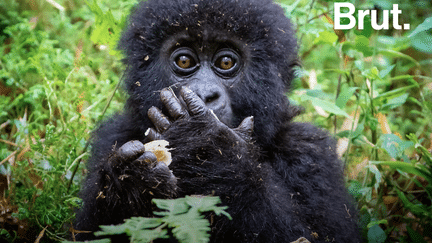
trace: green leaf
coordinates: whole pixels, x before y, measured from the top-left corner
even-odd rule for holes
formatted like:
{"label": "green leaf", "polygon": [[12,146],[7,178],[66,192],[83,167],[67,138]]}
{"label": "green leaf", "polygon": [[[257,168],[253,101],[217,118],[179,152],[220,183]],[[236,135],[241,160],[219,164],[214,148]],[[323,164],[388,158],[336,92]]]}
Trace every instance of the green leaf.
{"label": "green leaf", "polygon": [[302,0],[297,0],[297,1],[289,5],[284,3],[277,3],[285,10],[285,14],[289,17],[294,10],[301,1]]}
{"label": "green leaf", "polygon": [[[172,232],[177,239],[181,242],[189,242],[193,243],[204,242],[208,242],[209,238],[210,224],[207,220],[203,218],[202,212],[213,211],[217,214],[228,214],[223,210],[227,207],[219,207],[215,205],[221,202],[218,197],[188,196],[185,197],[187,198],[170,200],[157,200],[157,205],[164,209],[169,210],[162,219],[169,227],[173,228]],[[188,212],[184,213],[185,206],[189,209]],[[176,206],[175,203],[183,204],[183,206]]]}
{"label": "green leaf", "polygon": [[351,139],[356,139],[360,136],[361,136],[364,129],[364,124],[362,123],[360,123],[355,130],[351,133],[351,131],[350,130],[346,130],[341,132],[336,135],[339,137],[344,137],[349,138],[351,134]]}
{"label": "green leaf", "polygon": [[368,243],[384,243],[387,237],[385,233],[379,226],[380,225],[375,225],[370,228],[369,229],[367,235],[368,239]]}
{"label": "green leaf", "polygon": [[374,76],[379,78],[379,72],[377,67],[375,66],[373,66],[370,70],[371,74]]}
{"label": "green leaf", "polygon": [[336,106],[337,106],[342,109],[345,108],[346,105],[348,101],[352,96],[357,89],[357,87],[347,87],[349,88],[342,89],[342,90],[335,102]]}
{"label": "green leaf", "polygon": [[424,31],[422,32],[417,34],[411,38],[411,42],[413,47],[419,51],[426,53],[432,54],[432,35],[427,32],[428,31]]}
{"label": "green leaf", "polygon": [[155,215],[165,216],[161,218],[155,218],[135,217],[125,220],[124,224],[113,226],[99,226],[103,230],[95,233],[96,236],[101,236],[122,234],[126,233],[130,237],[130,241],[144,243],[151,242],[156,239],[163,238],[169,238],[167,227],[171,228],[174,236],[179,242],[196,243],[209,242],[210,223],[203,217],[202,212],[214,211],[217,215],[223,214],[231,219],[230,215],[224,211],[228,207],[220,207],[215,205],[221,202],[218,197],[192,196],[187,196],[186,198],[170,199],[152,199],[156,206],[166,211],[160,212],[154,212]]}
{"label": "green leaf", "polygon": [[362,184],[360,182],[356,181],[351,181],[349,184],[348,191],[350,195],[357,199],[361,197],[362,195],[362,193],[360,191],[362,187]]}
{"label": "green leaf", "polygon": [[424,237],[422,235],[415,231],[409,226],[407,226],[407,231],[410,237],[412,242],[417,243],[427,243],[424,239]]}
{"label": "green leaf", "polygon": [[432,166],[432,155],[425,147],[420,144],[418,140],[416,135],[412,133],[406,136],[411,140],[411,141],[415,143],[415,147],[418,152],[421,153],[422,157],[426,162],[429,166]]}
{"label": "green leaf", "polygon": [[[407,74],[403,74],[405,75],[401,75],[395,76],[390,78],[390,80],[394,81],[395,80],[406,80],[411,82],[409,83],[416,84],[417,84],[415,80],[414,82],[413,78],[414,76]],[[413,81],[412,83],[411,80],[413,80]]]}
{"label": "green leaf", "polygon": [[175,237],[181,242],[187,243],[189,242],[193,243],[208,242],[209,240],[210,223],[205,219],[200,219],[198,214],[194,213],[192,211],[187,214],[177,219],[181,224],[177,223],[176,227],[172,231]]}
{"label": "green leaf", "polygon": [[306,93],[308,95],[306,96],[302,96],[307,100],[311,100],[311,98],[326,99],[330,99],[333,97],[329,95],[322,90],[318,89],[308,89]]}
{"label": "green leaf", "polygon": [[338,36],[333,32],[335,31],[321,31],[319,34],[318,39],[317,37],[314,41],[314,44],[328,44],[332,45],[334,43],[338,40]]}
{"label": "green leaf", "polygon": [[168,200],[160,199],[153,199],[152,202],[155,203],[158,208],[162,209],[168,211],[166,212],[153,212],[157,215],[163,216],[166,215],[177,214],[184,213],[188,211],[189,207],[186,203],[185,204],[186,200],[185,198],[181,198],[177,199],[166,199]]}
{"label": "green leaf", "polygon": [[409,95],[410,94],[406,93],[402,95],[398,97],[397,97],[387,100],[386,101],[383,105],[382,103],[381,109],[380,107],[381,110],[394,109],[406,103],[407,98],[408,100]]}
{"label": "green leaf", "polygon": [[409,141],[404,141],[396,135],[394,134],[383,134],[381,137],[382,142],[381,147],[386,150],[389,155],[393,158],[396,159],[404,154],[404,151],[408,148],[414,145],[413,142]]}
{"label": "green leaf", "polygon": [[117,43],[120,38],[122,30],[125,25],[127,17],[126,13],[123,15],[120,21],[116,20],[113,15],[109,9],[105,14],[98,5],[96,1],[94,1],[90,4],[88,1],[87,4],[96,17],[95,24],[94,28],[91,34],[91,40],[96,44],[104,44],[110,46],[109,53],[112,55],[120,56],[122,53],[116,50]]}
{"label": "green leaf", "polygon": [[383,177],[381,173],[375,165],[375,164],[371,163],[373,162],[371,160],[370,163],[367,167],[370,171],[372,173],[375,175],[375,182],[374,187],[377,191],[382,180],[382,176]]}
{"label": "green leaf", "polygon": [[381,79],[388,75],[394,68],[396,65],[392,65],[390,66],[385,69],[380,71],[379,76]]}
{"label": "green leaf", "polygon": [[396,190],[396,191],[399,197],[404,204],[404,206],[408,209],[414,214],[419,216],[420,217],[426,217],[430,219],[432,219],[432,208],[422,204],[415,204],[410,201],[405,195],[404,193],[397,189]]}
{"label": "green leaf", "polygon": [[213,197],[193,196],[186,196],[185,200],[188,205],[194,208],[196,208],[201,212],[212,211],[216,206],[215,205],[221,202],[219,198],[220,197]]}
{"label": "green leaf", "polygon": [[376,104],[380,104],[385,103],[386,100],[388,100],[396,98],[403,95],[410,89],[415,87],[419,87],[416,85],[412,85],[408,86],[392,90],[381,94],[377,96],[373,99],[373,102]]}
{"label": "green leaf", "polygon": [[321,107],[322,109],[330,113],[332,113],[336,115],[341,115],[346,117],[350,117],[349,116],[345,111],[341,109],[335,104],[328,101],[316,98],[312,98],[311,101],[312,101],[312,105],[315,106]]}
{"label": "green leaf", "polygon": [[431,182],[432,182],[432,180],[431,173],[427,170],[426,170],[419,165],[414,165],[409,163],[397,161],[370,161],[371,164],[374,164],[387,165],[394,169],[398,169],[404,172],[412,174],[423,177],[424,178]]}
{"label": "green leaf", "polygon": [[377,220],[370,222],[367,226],[368,228],[372,228],[371,227],[376,225],[383,224],[388,225],[388,221],[386,219],[380,219],[382,220]]}
{"label": "green leaf", "polygon": [[416,27],[416,29],[414,29],[412,33],[409,34],[408,37],[411,38],[416,35],[420,33],[428,30],[432,28],[432,17],[430,17],[426,19],[421,24]]}
{"label": "green leaf", "polygon": [[408,100],[413,103],[414,103],[420,107],[424,106],[423,105],[420,101],[413,97],[409,97]]}
{"label": "green leaf", "polygon": [[122,234],[126,233],[129,237],[131,242],[150,242],[155,239],[162,238],[167,238],[168,233],[166,229],[157,229],[162,223],[162,219],[156,218],[132,217],[134,218],[127,219],[124,224],[109,226],[100,226],[102,231],[95,232],[95,236],[114,235]]}
{"label": "green leaf", "polygon": [[200,212],[204,212],[213,211],[218,217],[221,213],[222,214],[226,216],[231,220],[232,219],[230,215],[224,210],[228,208],[227,206],[214,206],[217,204],[221,203],[220,198],[218,197],[202,197],[190,196],[186,196],[186,203],[195,208]]}
{"label": "green leaf", "polygon": [[391,57],[403,58],[408,60],[412,62],[417,66],[420,66],[420,64],[413,58],[412,57],[401,52],[388,49],[386,49],[378,48],[378,53],[381,54]]}
{"label": "green leaf", "polygon": [[372,49],[369,45],[369,39],[366,37],[362,35],[358,35],[360,36],[356,36],[355,45],[356,50],[363,53],[366,56],[371,56],[373,53]]}
{"label": "green leaf", "polygon": [[385,36],[379,35],[381,36],[377,36],[377,41],[378,43],[383,45],[387,47],[385,48],[395,51],[399,51],[404,50],[410,47],[411,46],[411,42],[409,38],[407,37],[403,37],[399,36],[397,37]]}

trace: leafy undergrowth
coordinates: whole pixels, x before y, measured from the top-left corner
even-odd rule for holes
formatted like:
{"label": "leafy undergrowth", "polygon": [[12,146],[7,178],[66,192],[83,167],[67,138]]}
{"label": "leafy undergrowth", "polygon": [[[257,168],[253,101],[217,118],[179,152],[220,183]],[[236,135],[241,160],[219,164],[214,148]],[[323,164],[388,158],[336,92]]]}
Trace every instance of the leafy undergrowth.
{"label": "leafy undergrowth", "polygon": [[[321,0],[285,0],[280,3],[297,28],[302,68],[297,72],[299,76],[289,96],[292,102],[304,106],[306,110],[296,121],[311,122],[333,133],[338,141],[338,153],[345,164],[348,189],[358,202],[359,218],[367,242],[432,242],[431,206],[432,192],[431,186],[432,178],[431,160],[432,142],[432,6],[430,1],[399,0],[400,17],[398,23],[409,23],[412,30],[373,30],[370,26],[371,18],[366,16],[364,30],[333,31],[333,2]],[[115,92],[124,68],[120,62],[121,57],[114,47],[128,11],[137,2],[108,0],[96,3],[81,0],[31,1],[1,0],[0,8],[0,240],[10,242],[48,242],[64,240],[70,237],[74,211],[80,204],[77,194],[86,171],[84,165],[88,157],[87,143],[91,131],[102,117],[121,109],[125,97],[124,92]],[[356,9],[392,9],[392,1],[356,1]],[[129,226],[122,225],[125,232]]]}
{"label": "leafy undergrowth", "polygon": [[[129,236],[130,242],[140,242],[144,243],[151,242],[156,239],[164,239],[169,238],[170,231],[179,242],[186,243],[204,243],[209,241],[210,222],[204,218],[203,213],[212,211],[218,216],[222,214],[231,219],[230,215],[224,211],[228,207],[219,207],[215,205],[221,202],[218,197],[187,196],[182,198],[167,200],[153,199],[153,203],[160,209],[165,210],[160,212],[154,212],[154,214],[161,217],[148,218],[142,217],[135,217],[125,220],[124,224],[113,226],[101,226],[102,231],[96,232],[95,236],[101,236],[125,234]],[[110,242],[110,240],[96,240],[91,242]]]}

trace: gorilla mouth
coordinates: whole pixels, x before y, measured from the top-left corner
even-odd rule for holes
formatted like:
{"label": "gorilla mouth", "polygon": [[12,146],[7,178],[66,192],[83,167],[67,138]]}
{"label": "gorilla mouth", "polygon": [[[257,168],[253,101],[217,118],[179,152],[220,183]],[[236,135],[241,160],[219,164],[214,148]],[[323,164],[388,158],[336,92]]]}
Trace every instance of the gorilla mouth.
{"label": "gorilla mouth", "polygon": [[[227,94],[221,94],[213,92],[206,87],[204,88],[201,87],[197,88],[199,93],[192,91],[190,85],[186,85],[178,87],[177,85],[171,87],[175,88],[175,92],[173,88],[173,91],[180,103],[184,107],[188,107],[182,97],[179,93],[182,87],[186,87],[196,94],[199,98],[217,119],[229,127],[234,127],[233,120],[233,113]],[[210,94],[206,96],[207,92]]]}

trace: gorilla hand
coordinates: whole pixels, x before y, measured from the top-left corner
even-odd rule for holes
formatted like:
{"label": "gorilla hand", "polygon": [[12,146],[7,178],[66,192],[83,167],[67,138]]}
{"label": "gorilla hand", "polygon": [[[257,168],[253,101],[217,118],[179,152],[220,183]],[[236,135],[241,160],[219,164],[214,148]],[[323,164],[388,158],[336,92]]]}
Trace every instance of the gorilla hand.
{"label": "gorilla hand", "polygon": [[183,105],[170,88],[164,88],[161,92],[160,96],[162,102],[167,109],[171,120],[166,116],[156,107],[151,107],[148,111],[148,116],[156,128],[149,128],[146,134],[150,140],[164,139],[164,133],[172,127],[172,123],[179,121],[192,121],[198,118],[205,127],[191,127],[196,133],[200,132],[200,129],[210,129],[225,137],[227,136],[232,139],[237,143],[243,144],[251,141],[251,138],[253,130],[253,116],[245,118],[237,128],[232,129],[220,121],[211,109],[207,108],[203,100],[198,97],[193,91],[186,87],[182,87],[180,91],[180,95],[185,105]]}
{"label": "gorilla hand", "polygon": [[[115,180],[117,185],[120,186],[125,183],[143,183],[146,188],[155,188],[160,184],[165,186],[158,188],[151,193],[170,197],[175,194],[176,186],[176,179],[172,172],[164,162],[159,162],[153,152],[145,151],[144,144],[137,140],[133,140],[124,144],[109,157],[108,162],[112,167],[114,174],[119,176]],[[138,179],[140,181],[130,181]]]}

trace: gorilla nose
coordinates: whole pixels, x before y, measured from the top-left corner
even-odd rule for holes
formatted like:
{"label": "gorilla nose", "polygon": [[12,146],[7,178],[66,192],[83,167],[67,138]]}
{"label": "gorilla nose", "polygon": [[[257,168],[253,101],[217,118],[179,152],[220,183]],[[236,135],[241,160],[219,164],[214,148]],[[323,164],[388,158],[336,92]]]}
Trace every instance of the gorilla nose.
{"label": "gorilla nose", "polygon": [[218,102],[216,101],[220,98],[220,94],[217,92],[213,92],[215,93],[211,93],[205,96],[206,97],[201,97],[200,95],[200,97],[205,103],[208,107],[211,103]]}
{"label": "gorilla nose", "polygon": [[205,103],[208,108],[211,109],[215,111],[224,107],[225,103],[221,93],[216,89],[217,90],[213,89],[203,88],[205,89],[199,89],[194,92],[205,102]]}
{"label": "gorilla nose", "polygon": [[221,122],[229,126],[232,125],[232,119],[233,115],[231,106],[229,96],[226,89],[220,84],[207,82],[197,82],[185,85],[194,92],[205,104],[208,109],[211,109]]}
{"label": "gorilla nose", "polygon": [[218,86],[214,84],[204,83],[205,84],[200,83],[202,84],[192,84],[187,86],[198,95],[205,103],[208,108],[213,110],[215,111],[219,109],[224,109],[222,108],[226,105],[227,101],[225,98],[224,91]]}

